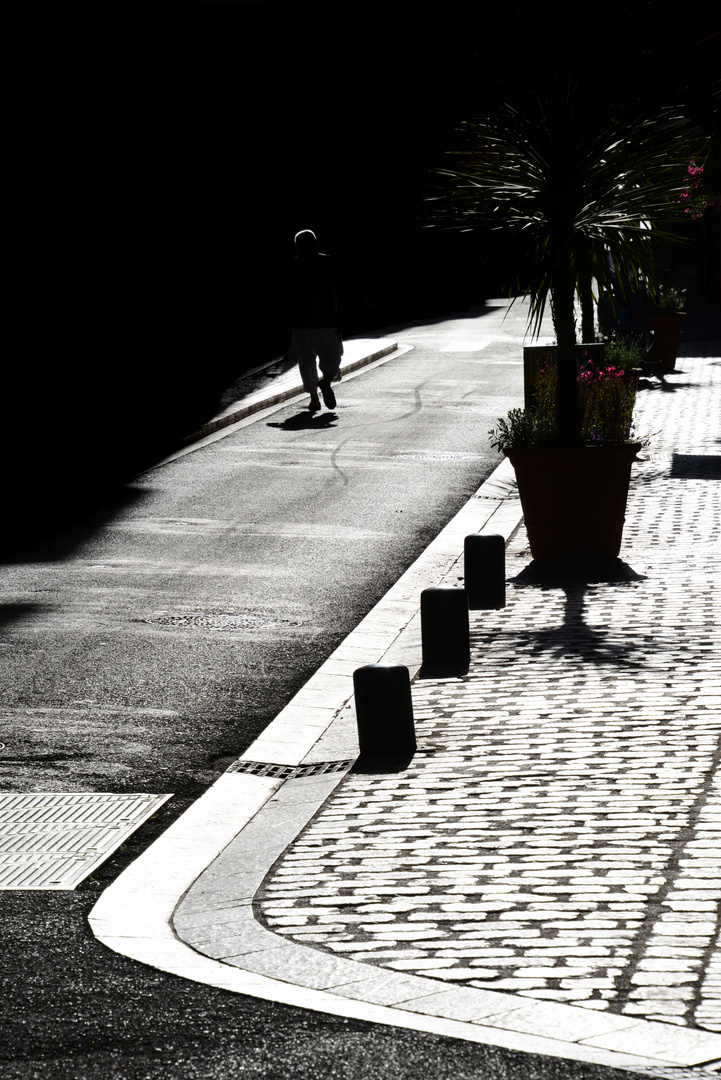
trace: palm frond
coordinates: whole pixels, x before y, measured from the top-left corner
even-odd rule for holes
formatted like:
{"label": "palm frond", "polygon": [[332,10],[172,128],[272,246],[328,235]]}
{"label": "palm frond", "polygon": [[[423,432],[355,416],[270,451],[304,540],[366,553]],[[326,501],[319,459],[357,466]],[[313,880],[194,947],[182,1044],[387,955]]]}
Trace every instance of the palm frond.
{"label": "palm frond", "polygon": [[559,94],[531,94],[518,101],[510,96],[486,114],[460,125],[463,147],[453,155],[453,163],[437,171],[447,188],[437,196],[446,212],[451,205],[454,222],[469,227],[481,223],[522,237],[531,277],[531,319],[538,328],[553,280],[547,264],[552,257],[554,231],[563,229],[573,235],[578,272],[592,266],[599,284],[608,284],[609,256],[629,285],[642,280],[653,290],[658,273],[654,254],[657,240],[674,238],[661,224],[683,215],[678,195],[686,183],[688,162],[700,142],[675,103],[647,110],[635,102],[589,104],[585,99],[577,102],[572,85]]}
{"label": "palm frond", "polygon": [[[684,212],[678,194],[685,188],[689,159],[699,152],[701,140],[676,104],[633,99],[613,101],[591,96],[572,82],[555,81],[539,92],[508,96],[487,112],[460,125],[458,149],[450,154],[447,166],[439,170],[435,215],[447,214],[455,227],[485,226],[501,230],[521,248],[530,304],[530,329],[537,337],[547,305],[550,300],[559,349],[559,384],[569,388],[575,376],[573,288],[580,294],[593,277],[601,290],[645,288],[652,293],[660,279],[657,240],[674,238],[663,226]],[[570,433],[578,419],[565,425]]]}

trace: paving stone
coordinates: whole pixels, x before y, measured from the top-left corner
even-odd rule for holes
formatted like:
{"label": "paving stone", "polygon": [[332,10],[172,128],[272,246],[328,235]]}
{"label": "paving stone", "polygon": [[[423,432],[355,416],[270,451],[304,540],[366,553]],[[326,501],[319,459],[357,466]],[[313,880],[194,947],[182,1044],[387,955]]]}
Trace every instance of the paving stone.
{"label": "paving stone", "polygon": [[418,752],[404,772],[381,777],[349,773],[278,865],[256,900],[263,920],[281,936],[302,925],[301,939],[375,966],[425,974],[429,978],[651,1020],[667,1026],[718,1032],[721,1021],[721,969],[718,904],[721,887],[721,645],[712,591],[719,589],[721,486],[684,463],[718,455],[719,369],[702,358],[684,358],[684,374],[705,391],[691,410],[683,394],[644,391],[639,397],[637,429],[673,432],[674,454],[651,450],[634,466],[618,580],[542,581],[530,572],[526,533],[520,528],[507,548],[507,602],[504,610],[471,612],[471,667],[463,677],[415,680],[413,694]]}

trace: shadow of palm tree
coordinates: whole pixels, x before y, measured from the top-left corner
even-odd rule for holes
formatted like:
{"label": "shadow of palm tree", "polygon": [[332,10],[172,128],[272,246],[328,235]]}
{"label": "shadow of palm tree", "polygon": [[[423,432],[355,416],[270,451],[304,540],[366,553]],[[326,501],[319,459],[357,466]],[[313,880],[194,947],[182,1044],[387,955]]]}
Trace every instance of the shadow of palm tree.
{"label": "shadow of palm tree", "polygon": [[585,617],[586,597],[599,589],[631,587],[645,578],[620,559],[593,559],[572,561],[533,561],[518,575],[510,580],[516,587],[554,590],[566,593],[562,625],[541,630],[531,630],[521,635],[521,647],[533,654],[547,654],[559,659],[574,657],[595,665],[615,665],[637,668],[644,666],[643,661],[634,657],[637,650],[648,645],[634,641],[632,632],[619,637],[615,631],[588,625]]}
{"label": "shadow of palm tree", "polygon": [[661,371],[657,373],[648,372],[646,376],[639,379],[638,390],[655,391],[660,391],[665,393],[674,392],[685,389],[698,387],[699,383],[688,381],[669,381],[668,375],[675,376],[685,374],[680,370],[668,373]]}

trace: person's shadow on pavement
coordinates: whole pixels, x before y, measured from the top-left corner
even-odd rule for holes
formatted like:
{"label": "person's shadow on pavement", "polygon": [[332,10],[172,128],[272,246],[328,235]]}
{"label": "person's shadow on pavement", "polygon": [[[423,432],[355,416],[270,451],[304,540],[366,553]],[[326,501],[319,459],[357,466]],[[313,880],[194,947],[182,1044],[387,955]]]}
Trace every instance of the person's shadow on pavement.
{"label": "person's shadow on pavement", "polygon": [[329,412],[313,415],[305,409],[303,412],[294,415],[281,422],[269,422],[266,426],[288,431],[295,431],[311,429],[326,429],[337,425],[338,417],[335,412]]}

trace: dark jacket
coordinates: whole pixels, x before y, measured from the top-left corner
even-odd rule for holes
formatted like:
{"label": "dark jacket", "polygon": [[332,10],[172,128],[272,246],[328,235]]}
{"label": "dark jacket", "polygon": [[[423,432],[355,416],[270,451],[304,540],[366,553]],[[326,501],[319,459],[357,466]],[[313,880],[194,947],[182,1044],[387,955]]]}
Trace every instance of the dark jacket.
{"label": "dark jacket", "polygon": [[309,329],[337,327],[337,306],[336,281],[332,261],[329,256],[319,253],[297,255],[291,266],[289,286],[290,326],[299,329]]}

